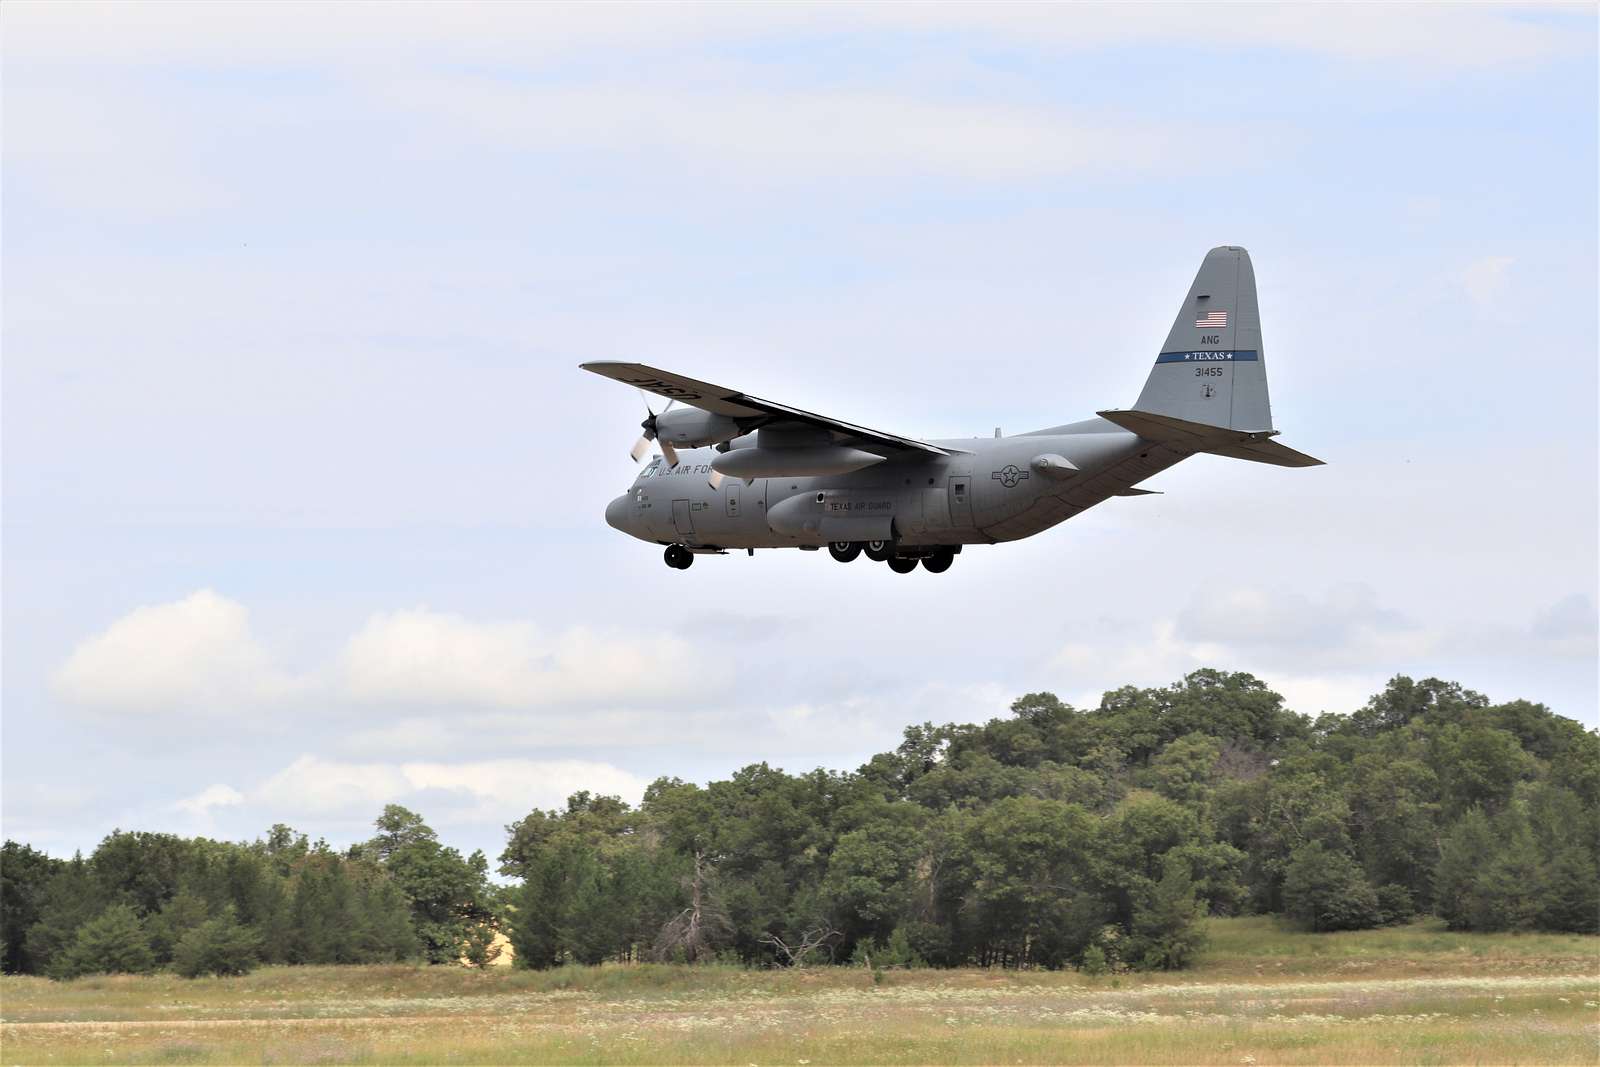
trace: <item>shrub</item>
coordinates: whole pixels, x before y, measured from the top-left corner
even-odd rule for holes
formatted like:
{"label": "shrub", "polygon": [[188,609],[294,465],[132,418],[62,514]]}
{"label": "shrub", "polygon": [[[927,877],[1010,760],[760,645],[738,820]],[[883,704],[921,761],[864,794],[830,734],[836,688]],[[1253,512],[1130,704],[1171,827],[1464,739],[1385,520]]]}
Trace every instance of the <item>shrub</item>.
{"label": "shrub", "polygon": [[146,935],[133,909],[126,905],[115,905],[108,908],[97,917],[79,928],[72,943],[52,965],[53,977],[70,979],[84,975],[102,973],[142,973],[153,969],[155,961]]}
{"label": "shrub", "polygon": [[462,962],[469,966],[480,969],[486,968],[495,962],[502,953],[502,946],[495,942],[499,931],[486,923],[480,923],[470,928],[467,932],[462,955]]}
{"label": "shrub", "polygon": [[1376,897],[1380,924],[1385,925],[1393,925],[1408,922],[1416,915],[1416,909],[1411,892],[1404,886],[1391,883],[1377,889]]}
{"label": "shrub", "polygon": [[1285,911],[1315,932],[1372,928],[1380,923],[1381,913],[1378,897],[1356,861],[1342,851],[1327,848],[1318,840],[1294,849],[1287,869],[1283,889]]}
{"label": "shrub", "polygon": [[1540,920],[1543,928],[1581,933],[1600,933],[1600,883],[1593,854],[1582,848],[1574,846],[1560,851],[1548,867],[1542,880],[1542,908]]}
{"label": "shrub", "polygon": [[181,937],[174,950],[173,969],[183,977],[194,978],[207,974],[222,976],[247,974],[259,960],[261,945],[259,935],[237,922],[230,910],[218,917],[208,920],[193,928]]}
{"label": "shrub", "polygon": [[1169,856],[1165,862],[1163,877],[1155,887],[1148,905],[1135,909],[1133,937],[1129,946],[1144,970],[1178,970],[1187,967],[1208,941],[1204,924],[1205,905],[1197,899],[1187,863],[1180,856]]}
{"label": "shrub", "polygon": [[1104,950],[1098,945],[1091,944],[1084,952],[1080,968],[1081,973],[1093,976],[1104,975],[1109,969],[1108,962]]}

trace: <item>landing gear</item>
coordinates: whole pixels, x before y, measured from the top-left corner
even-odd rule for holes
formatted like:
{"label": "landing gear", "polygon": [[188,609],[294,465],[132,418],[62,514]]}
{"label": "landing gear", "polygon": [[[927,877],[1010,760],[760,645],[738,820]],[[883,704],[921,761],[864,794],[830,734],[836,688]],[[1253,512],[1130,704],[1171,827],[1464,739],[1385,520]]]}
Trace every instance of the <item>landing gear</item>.
{"label": "landing gear", "polygon": [[893,556],[887,560],[888,565],[894,573],[905,574],[915,570],[918,562],[916,558],[909,557]]}
{"label": "landing gear", "polygon": [[847,563],[856,559],[860,554],[862,550],[861,544],[856,542],[830,542],[828,547],[830,553],[835,560],[842,563]]}
{"label": "landing gear", "polygon": [[875,562],[884,562],[890,560],[894,554],[894,543],[890,541],[867,541],[862,544],[866,557]]}
{"label": "landing gear", "polygon": [[948,548],[941,547],[936,549],[930,554],[922,558],[921,562],[924,568],[931,573],[942,573],[950,568],[954,558],[954,552]]}
{"label": "landing gear", "polygon": [[682,545],[674,544],[666,548],[664,555],[665,562],[670,568],[685,570],[693,563],[694,557],[690,551]]}

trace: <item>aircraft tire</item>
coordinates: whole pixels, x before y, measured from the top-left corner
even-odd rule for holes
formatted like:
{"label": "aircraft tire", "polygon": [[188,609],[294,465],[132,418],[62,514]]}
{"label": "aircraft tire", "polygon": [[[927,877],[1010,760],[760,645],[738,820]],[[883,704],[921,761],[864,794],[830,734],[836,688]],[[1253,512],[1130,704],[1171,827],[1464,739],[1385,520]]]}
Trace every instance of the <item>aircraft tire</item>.
{"label": "aircraft tire", "polygon": [[867,558],[875,562],[885,562],[892,558],[894,553],[894,544],[890,541],[867,541],[862,543],[864,552]]}
{"label": "aircraft tire", "polygon": [[945,547],[936,550],[931,554],[922,558],[922,566],[931,573],[942,573],[949,569],[954,559],[954,553]]}
{"label": "aircraft tire", "polygon": [[665,550],[664,559],[667,565],[675,569],[687,570],[693,562],[693,554],[681,545],[671,545]]}
{"label": "aircraft tire", "polygon": [[856,559],[863,549],[860,542],[830,542],[828,548],[833,559],[841,563],[847,563]]}
{"label": "aircraft tire", "polygon": [[895,556],[887,560],[888,566],[896,573],[902,574],[909,573],[916,569],[918,560],[914,558]]}

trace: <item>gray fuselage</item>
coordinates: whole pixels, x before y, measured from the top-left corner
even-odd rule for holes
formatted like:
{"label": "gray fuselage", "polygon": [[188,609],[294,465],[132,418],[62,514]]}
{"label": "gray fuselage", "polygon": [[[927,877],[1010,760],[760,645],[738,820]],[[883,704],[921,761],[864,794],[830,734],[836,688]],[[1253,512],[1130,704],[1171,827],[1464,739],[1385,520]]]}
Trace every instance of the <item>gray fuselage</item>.
{"label": "gray fuselage", "polygon": [[675,468],[657,457],[605,511],[608,524],[641,540],[702,550],[822,546],[831,542],[893,540],[906,546],[983,544],[1021,539],[1055,525],[1185,458],[1188,453],[1149,442],[1100,418],[1016,436],[935,441],[953,455],[897,454],[863,470],[828,476],[759,478],[750,483],[728,477],[715,489],[708,481],[714,449],[683,451]]}

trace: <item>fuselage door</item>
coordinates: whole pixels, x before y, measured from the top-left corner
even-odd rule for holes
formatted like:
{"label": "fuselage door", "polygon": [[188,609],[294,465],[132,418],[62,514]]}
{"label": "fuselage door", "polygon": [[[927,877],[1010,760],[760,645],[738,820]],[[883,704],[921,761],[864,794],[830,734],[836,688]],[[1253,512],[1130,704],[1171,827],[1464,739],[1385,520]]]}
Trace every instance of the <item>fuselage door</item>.
{"label": "fuselage door", "polygon": [[694,529],[691,516],[691,501],[687,499],[675,499],[672,503],[672,511],[674,530],[682,537],[693,537]]}
{"label": "fuselage door", "polygon": [[952,524],[959,527],[972,525],[971,496],[971,474],[955,474],[948,478],[948,499]]}

